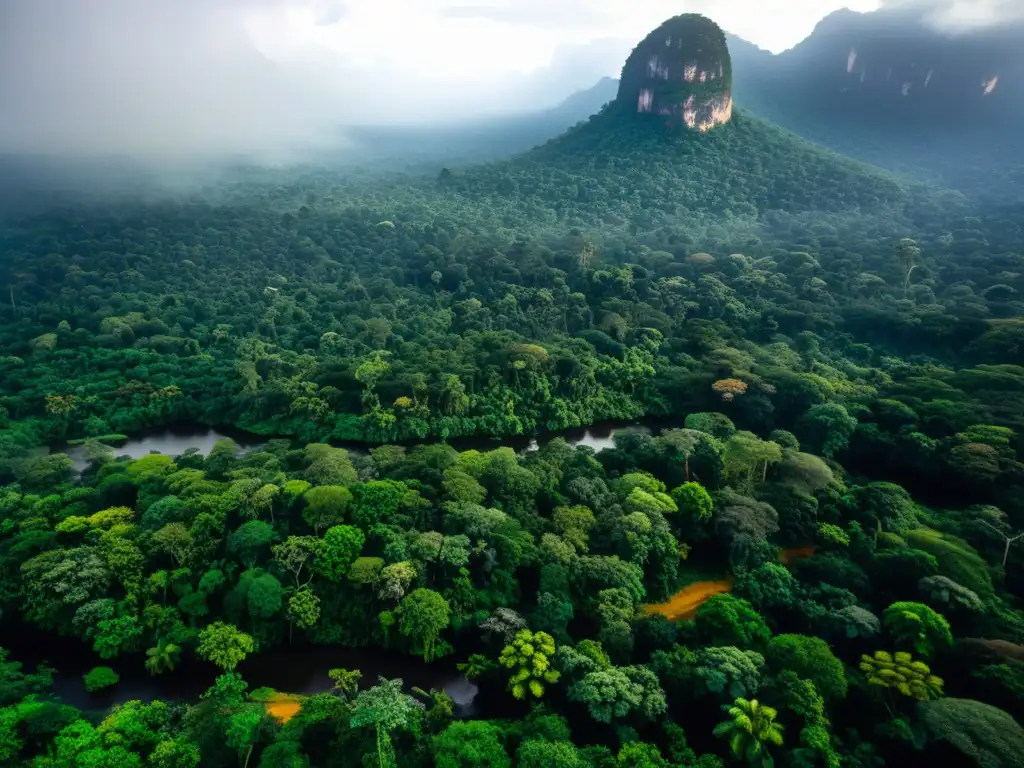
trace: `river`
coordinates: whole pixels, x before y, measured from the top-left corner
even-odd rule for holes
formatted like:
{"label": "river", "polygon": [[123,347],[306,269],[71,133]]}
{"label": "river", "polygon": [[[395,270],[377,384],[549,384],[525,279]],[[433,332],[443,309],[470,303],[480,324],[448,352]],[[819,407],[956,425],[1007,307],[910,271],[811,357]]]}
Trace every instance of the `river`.
{"label": "river", "polygon": [[[139,458],[153,452],[174,456],[180,455],[190,448],[197,448],[205,456],[218,440],[229,437],[235,441],[244,452],[256,450],[267,444],[269,438],[237,430],[220,429],[193,424],[185,424],[148,432],[130,439],[115,447],[115,455]],[[488,450],[504,446],[511,447],[518,451],[530,451],[557,438],[565,439],[570,445],[587,445],[596,452],[613,446],[614,435],[618,432],[633,431],[650,434],[660,429],[651,423],[611,423],[544,434],[538,437],[514,436],[503,438],[472,437],[456,438],[447,442],[459,450]],[[73,460],[76,471],[80,472],[87,467],[82,444],[60,448]],[[357,454],[367,452],[371,446],[365,443],[333,442],[332,444]],[[441,441],[422,441],[426,443]]]}
{"label": "river", "polygon": [[[176,671],[152,677],[145,672],[141,653],[106,662],[76,639],[47,635],[30,626],[9,623],[0,630],[0,645],[11,651],[11,658],[31,668],[44,661],[56,668],[55,688],[61,699],[83,710],[102,710],[126,700],[196,701],[212,682],[218,670],[210,665],[185,655]],[[456,717],[475,717],[484,712],[493,715],[501,702],[480,702],[477,687],[458,671],[452,659],[427,664],[418,658],[378,648],[356,648],[298,645],[276,647],[254,654],[237,668],[252,689],[267,687],[292,694],[311,694],[331,689],[328,670],[338,667],[361,670],[363,688],[375,684],[378,676],[403,679],[407,687],[443,689],[454,700]],[[153,452],[177,456],[194,447],[206,456],[218,440],[230,436],[244,452],[260,449],[270,439],[236,430],[221,430],[199,425],[180,425],[134,437],[116,447],[116,455],[139,458]],[[612,446],[615,433],[623,431],[655,432],[659,428],[650,424],[604,424],[535,437],[518,436],[502,439],[462,438],[449,441],[458,450],[486,450],[508,445],[518,451],[529,451],[560,437],[572,445],[586,445],[596,452]],[[118,685],[92,694],[85,690],[81,675],[98,665],[110,666],[121,675]],[[87,467],[82,445],[63,448],[79,472]],[[364,453],[370,448],[366,444],[335,443],[355,453]]]}
{"label": "river", "polygon": [[[28,625],[8,621],[0,632],[0,645],[9,651],[9,659],[21,662],[30,670],[43,662],[55,668],[54,690],[63,701],[82,710],[99,711],[129,700],[195,702],[210,686],[220,670],[214,666],[185,654],[173,672],[152,676],[144,670],[144,654],[130,654],[114,660],[103,660],[76,638],[51,635]],[[342,668],[362,671],[361,687],[366,688],[376,684],[379,676],[402,679],[407,689],[414,687],[443,690],[453,699],[457,717],[474,717],[493,708],[478,700],[478,687],[458,671],[453,657],[426,664],[418,657],[378,648],[355,648],[311,645],[297,643],[293,646],[279,646],[251,655],[237,669],[252,690],[263,687],[294,694],[311,694],[331,690],[328,670]],[[120,676],[120,682],[108,689],[90,693],[84,687],[82,676],[95,666],[111,666]]]}

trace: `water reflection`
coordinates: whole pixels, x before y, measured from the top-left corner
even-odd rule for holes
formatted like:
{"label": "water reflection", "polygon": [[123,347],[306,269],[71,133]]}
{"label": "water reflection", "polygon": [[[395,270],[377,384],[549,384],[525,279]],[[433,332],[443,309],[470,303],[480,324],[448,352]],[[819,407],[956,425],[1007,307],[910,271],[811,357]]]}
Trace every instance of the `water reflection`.
{"label": "water reflection", "polygon": [[[256,450],[266,445],[270,439],[237,430],[223,430],[196,424],[184,424],[132,438],[113,448],[116,455],[137,459],[155,452],[175,457],[194,447],[205,457],[219,440],[230,437],[245,452]],[[538,437],[512,436],[503,438],[470,437],[453,439],[447,442],[458,450],[492,450],[506,445],[518,451],[533,451],[558,438],[566,440],[571,446],[582,445],[592,448],[595,452],[614,447],[614,435],[626,432],[652,434],[654,430],[649,425],[634,423],[630,424],[610,424],[546,433]],[[83,444],[61,449],[71,458],[76,471],[81,472],[88,467]],[[366,443],[335,442],[331,443],[357,454],[365,454],[370,448]]]}
{"label": "water reflection", "polygon": [[[229,436],[245,451],[255,450],[266,445],[267,439],[253,434],[231,430],[229,434],[212,428],[194,424],[188,424],[167,428],[130,439],[114,448],[115,456],[129,456],[133,459],[141,458],[153,452],[157,452],[171,456],[179,456],[190,448],[197,448],[205,457],[219,440]],[[71,458],[77,472],[82,472],[88,465],[83,444],[64,448],[64,452]]]}

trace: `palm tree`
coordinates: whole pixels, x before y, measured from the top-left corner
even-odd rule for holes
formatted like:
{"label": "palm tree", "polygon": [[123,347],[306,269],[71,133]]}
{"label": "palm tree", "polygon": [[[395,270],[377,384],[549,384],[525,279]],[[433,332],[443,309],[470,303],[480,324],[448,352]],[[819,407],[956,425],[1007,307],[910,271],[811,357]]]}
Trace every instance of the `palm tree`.
{"label": "palm tree", "polygon": [[777,711],[754,700],[737,698],[732,706],[726,705],[722,707],[731,717],[715,726],[714,735],[719,737],[728,736],[730,748],[735,757],[744,758],[753,766],[764,768],[771,768],[774,764],[772,757],[768,754],[766,744],[781,746],[783,742],[782,730],[783,726],[775,722]]}
{"label": "palm tree", "polygon": [[147,659],[144,665],[151,675],[159,674],[168,671],[173,671],[178,661],[181,650],[179,646],[164,639],[160,639],[157,646],[147,650]]}

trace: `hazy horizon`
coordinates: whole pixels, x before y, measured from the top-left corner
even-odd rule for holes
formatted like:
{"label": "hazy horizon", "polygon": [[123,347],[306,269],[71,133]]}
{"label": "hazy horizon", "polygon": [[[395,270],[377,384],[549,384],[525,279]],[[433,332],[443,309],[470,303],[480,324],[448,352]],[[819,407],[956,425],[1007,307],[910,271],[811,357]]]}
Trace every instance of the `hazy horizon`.
{"label": "hazy horizon", "polygon": [[[19,154],[158,156],[241,154],[286,161],[291,153],[343,145],[337,128],[345,125],[439,123],[543,110],[604,77],[616,75],[631,47],[665,18],[686,10],[709,14],[728,31],[772,51],[789,47],[806,37],[823,16],[847,5],[862,11],[879,7],[879,0],[771,0],[750,14],[750,3],[653,0],[639,12],[611,0],[485,1],[469,4],[436,0],[185,0],[173,3],[127,0],[13,0],[0,11],[0,152]],[[971,27],[1020,14],[1014,3],[919,0],[889,0],[887,7],[907,6],[946,27]]]}
{"label": "hazy horizon", "polygon": [[[800,42],[824,16],[844,6],[866,12],[880,7],[879,0],[774,0],[758,3],[757,15],[741,0],[673,2],[654,0],[638,11],[620,2],[572,0],[461,3],[445,0],[183,0],[173,3],[122,0],[16,0],[0,7],[0,152],[9,154],[114,155],[125,157],[173,157],[235,154],[283,163],[306,151],[345,147],[341,126],[444,123],[543,110],[617,72],[633,45],[664,19],[681,12],[704,12],[730,32],[773,52]],[[888,0],[886,8],[906,7],[945,30],[967,29],[1022,15],[1017,4],[1000,0]]]}

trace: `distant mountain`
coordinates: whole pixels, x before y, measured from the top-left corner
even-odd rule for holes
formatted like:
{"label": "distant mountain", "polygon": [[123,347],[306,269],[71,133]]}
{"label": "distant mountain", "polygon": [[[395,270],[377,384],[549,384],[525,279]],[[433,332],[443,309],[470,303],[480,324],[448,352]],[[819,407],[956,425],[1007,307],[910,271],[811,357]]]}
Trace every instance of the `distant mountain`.
{"label": "distant mountain", "polygon": [[776,67],[749,68],[750,82],[770,86],[772,99],[796,109],[811,107],[813,112],[836,110],[845,115],[859,114],[876,125],[887,126],[893,123],[923,131],[941,133],[951,129],[967,129],[987,120],[1020,119],[1024,112],[1024,27],[1013,25],[954,35],[943,34],[926,25],[916,13],[886,11],[859,13],[843,9],[824,18],[809,37],[790,50],[773,58]]}
{"label": "distant mountain", "polygon": [[1011,195],[1024,180],[1024,25],[1010,25],[954,35],[944,34],[925,24],[918,14],[890,11],[859,13],[843,9],[823,19],[808,38],[784,53],[773,55],[736,38],[730,38],[737,103],[808,138],[859,159],[980,194]]}
{"label": "distant mountain", "polygon": [[923,215],[937,230],[969,209],[963,196],[899,179],[890,174],[819,147],[746,111],[732,111],[729,51],[722,31],[706,18],[676,17],[647,36],[627,59],[617,97],[593,117],[543,145],[509,160],[439,174],[438,183],[460,205],[481,205],[485,211],[501,211],[503,227],[550,225],[556,231],[593,228],[606,234],[618,230],[636,236],[682,225],[694,233],[712,227],[723,236],[755,236],[769,227],[814,227],[814,236],[841,242],[841,228],[875,232],[880,241],[918,231]]}
{"label": "distant mountain", "polygon": [[567,127],[582,121],[597,113],[603,106],[616,98],[619,87],[619,80],[609,77],[604,77],[591,88],[571,94],[556,107],[538,113],[537,117],[557,122],[571,121],[564,124]]}
{"label": "distant mountain", "polygon": [[[734,35],[725,35],[732,62],[732,98],[737,106],[847,156],[909,176],[955,188],[990,201],[1024,203],[1024,26],[1014,25],[951,36],[936,31],[908,12],[880,11],[859,14],[845,9],[823,19],[808,38],[788,51],[776,55]],[[404,170],[423,170],[493,160],[525,151],[559,135],[620,96],[620,80],[605,77],[589,89],[570,95],[560,105],[533,113],[449,125],[361,128],[352,130],[361,161],[379,163],[384,160]],[[639,100],[643,86],[636,82],[628,88],[630,99]],[[647,50],[647,60],[638,59],[641,75],[653,55]]]}
{"label": "distant mountain", "polygon": [[572,94],[554,107],[525,114],[487,118],[453,124],[357,127],[346,130],[346,134],[357,146],[357,156],[360,163],[384,164],[410,171],[435,169],[441,165],[457,165],[494,160],[526,151],[559,135],[572,126],[587,119],[616,97],[620,81],[612,78],[603,78],[590,88]]}

